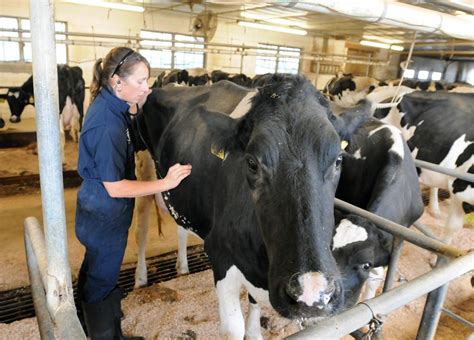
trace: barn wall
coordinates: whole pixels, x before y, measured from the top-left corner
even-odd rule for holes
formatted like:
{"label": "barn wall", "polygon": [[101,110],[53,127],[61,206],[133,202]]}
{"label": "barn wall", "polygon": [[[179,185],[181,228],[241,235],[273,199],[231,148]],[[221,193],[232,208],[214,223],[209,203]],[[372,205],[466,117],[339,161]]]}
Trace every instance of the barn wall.
{"label": "barn wall", "polygon": [[[132,38],[136,37],[141,29],[188,34],[192,16],[173,12],[156,10],[146,14],[56,2],[55,7],[55,20],[67,22],[68,31],[73,32],[124,35],[128,35]],[[325,39],[314,37],[307,37],[242,27],[233,22],[223,19],[219,19],[217,31],[212,41],[221,43],[255,45],[262,43],[274,44],[300,48],[304,51],[312,51],[339,54],[345,54],[346,50],[343,40]],[[68,45],[68,59],[70,65],[78,65],[83,69],[86,85],[90,84],[93,65],[96,59],[105,56],[111,47]],[[241,71],[248,75],[253,76],[255,72],[256,56],[225,55],[209,54],[207,58],[207,66],[208,70],[221,69],[228,72],[237,73]],[[19,86],[26,80],[31,73],[31,65],[23,63],[0,63],[0,86]],[[29,6],[27,0],[3,0],[0,4],[0,15],[29,18]],[[334,72],[321,72],[316,76],[315,63],[307,59],[300,62],[300,72],[304,73],[320,90],[332,76]],[[9,111],[5,103],[0,103],[0,113],[6,115]],[[35,111],[30,106],[25,113],[25,117],[29,116]],[[151,75],[155,77],[159,70],[154,70]],[[86,93],[86,108],[88,103],[88,93]]]}

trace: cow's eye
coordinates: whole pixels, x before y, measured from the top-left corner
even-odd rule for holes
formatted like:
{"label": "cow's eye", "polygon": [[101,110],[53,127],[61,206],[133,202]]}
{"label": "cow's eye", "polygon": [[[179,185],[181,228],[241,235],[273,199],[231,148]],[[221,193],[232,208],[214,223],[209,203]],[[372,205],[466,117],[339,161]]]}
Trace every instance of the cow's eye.
{"label": "cow's eye", "polygon": [[336,160],[335,165],[336,169],[340,169],[342,164],[343,158],[342,154],[338,156]]}
{"label": "cow's eye", "polygon": [[371,269],[372,265],[370,262],[369,262],[362,264],[361,267],[363,270],[367,271]]}
{"label": "cow's eye", "polygon": [[257,163],[254,159],[249,157],[247,160],[248,169],[251,173],[255,174],[256,173],[258,169],[258,165]]}

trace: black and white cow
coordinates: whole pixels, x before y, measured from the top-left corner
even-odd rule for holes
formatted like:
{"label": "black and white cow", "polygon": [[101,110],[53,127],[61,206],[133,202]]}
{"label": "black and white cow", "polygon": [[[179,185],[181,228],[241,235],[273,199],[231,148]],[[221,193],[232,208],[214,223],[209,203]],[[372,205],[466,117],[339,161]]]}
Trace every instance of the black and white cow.
{"label": "black and white cow", "polygon": [[[59,113],[63,113],[63,121],[66,126],[70,126],[78,131],[72,134],[73,138],[76,138],[79,132],[83,116],[83,109],[85,94],[85,83],[82,74],[82,69],[79,67],[70,67],[66,65],[59,65],[58,70],[59,109]],[[28,104],[34,105],[34,99],[33,76],[30,76],[24,84],[20,87],[12,87],[8,89],[7,100],[11,113],[10,122],[16,123],[21,121],[21,115]]]}
{"label": "black and white cow", "polygon": [[[62,156],[63,162],[65,158],[64,156],[65,136],[64,131],[66,127],[70,127],[70,135],[75,142],[78,142],[81,127],[83,118],[85,91],[85,83],[82,74],[82,69],[79,67],[70,67],[66,65],[61,65],[57,67],[58,73],[59,112]],[[6,97],[11,113],[10,122],[17,123],[21,121],[21,115],[28,104],[34,105],[34,99],[33,76],[30,76],[22,86],[9,88]]]}
{"label": "black and white cow", "polygon": [[[181,87],[155,89],[144,106],[144,114],[138,121],[139,132],[157,162],[157,172],[163,175],[174,162],[193,163],[193,174],[177,188],[164,194],[165,202],[178,224],[195,231],[205,242],[205,248],[212,264],[219,301],[222,334],[232,338],[242,338],[246,332],[240,305],[240,289],[243,285],[258,302],[268,301],[281,315],[291,318],[324,315],[335,312],[343,307],[340,277],[330,247],[334,225],[333,202],[342,160],[339,137],[327,117],[328,109],[322,97],[306,79],[297,76],[289,77],[275,76],[274,84],[265,86],[255,95],[249,112],[237,120],[227,116],[250,91],[228,82],[220,82],[208,87],[185,88]],[[247,334],[254,334],[261,332],[247,329]]]}
{"label": "black and white cow", "polygon": [[231,74],[219,70],[215,70],[211,72],[211,79],[212,83],[216,83],[216,82],[224,80],[228,80],[238,85],[246,87],[251,87],[252,83],[252,79],[246,75],[242,73],[238,74]]}
{"label": "black and white cow", "polygon": [[[467,173],[474,173],[474,116],[471,111],[474,106],[474,93],[452,93],[444,91],[430,92],[417,92],[407,93],[396,107],[375,110],[374,116],[400,129],[407,141],[413,157],[428,162]],[[443,240],[449,244],[455,233],[463,227],[465,210],[474,204],[474,184],[425,169],[419,169],[419,176],[420,182],[430,187],[441,188],[449,191],[451,198],[449,205],[449,210]]]}
{"label": "black and white cow", "polygon": [[189,81],[189,74],[187,70],[172,69],[174,70],[165,71],[161,72],[157,77],[157,78],[154,82],[151,87],[153,88],[157,87],[161,87],[165,86],[170,83],[179,84],[185,84],[187,85]]}
{"label": "black and white cow", "polygon": [[[368,116],[367,105],[362,105],[337,117],[336,127],[346,144],[341,176],[336,195],[340,199],[407,227],[411,226],[423,213],[423,207],[416,169],[408,147],[399,130],[390,125]],[[392,236],[361,217],[336,211],[336,224],[332,248],[342,276],[346,304],[350,305],[356,302],[364,282],[369,279],[364,299],[373,297],[378,284],[383,280],[384,268],[388,263],[392,247]],[[357,126],[354,132],[343,132],[352,126]],[[339,120],[344,121],[340,125]]]}
{"label": "black and white cow", "polygon": [[339,74],[328,81],[328,82],[322,92],[327,96],[329,100],[342,107],[349,108],[355,106],[359,101],[364,99],[374,88],[381,85],[381,82],[376,79],[370,77],[354,76],[350,74]]}

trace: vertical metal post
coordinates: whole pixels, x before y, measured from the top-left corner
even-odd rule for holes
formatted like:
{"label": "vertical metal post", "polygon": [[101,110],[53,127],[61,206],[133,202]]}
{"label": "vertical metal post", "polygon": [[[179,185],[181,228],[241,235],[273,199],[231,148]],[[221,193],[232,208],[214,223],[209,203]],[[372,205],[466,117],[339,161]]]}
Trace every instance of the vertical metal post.
{"label": "vertical metal post", "polygon": [[32,242],[25,223],[24,236],[24,242],[28,267],[28,271],[32,293],[32,297],[37,321],[40,333],[41,340],[54,339],[54,329],[52,320],[46,306],[45,289],[43,284],[39,267],[38,260],[34,253]]}
{"label": "vertical metal post", "polygon": [[401,254],[401,252],[403,245],[403,240],[402,238],[397,236],[398,237],[394,237],[392,251],[390,259],[390,261],[384,285],[383,292],[386,292],[392,288],[393,283],[395,274],[397,271],[398,262]]}
{"label": "vertical metal post", "polygon": [[48,271],[47,300],[51,310],[56,310],[62,299],[72,296],[71,276],[69,267],[66,240],[66,225],[64,201],[61,152],[60,148],[58,84],[56,57],[54,14],[54,5],[52,0],[30,0],[31,36],[32,52],[37,134],[40,180],[47,252]]}
{"label": "vertical metal post", "polygon": [[[417,334],[416,340],[434,339],[443,306],[446,296],[448,288],[448,284],[446,284],[428,294],[425,304],[422,318]],[[436,267],[442,266],[448,263],[448,259],[438,256]]]}
{"label": "vertical metal post", "polygon": [[320,71],[320,62],[318,59],[317,63],[316,68],[315,85],[314,83],[316,89],[318,88],[317,85],[318,80]]}
{"label": "vertical metal post", "polygon": [[243,66],[244,58],[245,44],[242,44],[241,56],[240,61],[240,72],[242,75],[243,71]]}

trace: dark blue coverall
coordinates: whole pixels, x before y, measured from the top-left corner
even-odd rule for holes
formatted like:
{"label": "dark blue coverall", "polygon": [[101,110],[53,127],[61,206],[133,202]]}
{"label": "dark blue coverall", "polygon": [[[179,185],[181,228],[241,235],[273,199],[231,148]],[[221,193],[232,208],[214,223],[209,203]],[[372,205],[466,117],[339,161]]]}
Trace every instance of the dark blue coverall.
{"label": "dark blue coverall", "polygon": [[87,303],[97,303],[104,300],[116,286],[127,242],[128,232],[131,225],[134,206],[134,198],[112,198],[105,189],[103,182],[113,182],[125,179],[135,180],[134,150],[131,138],[132,129],[131,120],[128,114],[129,105],[104,87],[89,107],[81,133],[79,149],[78,172],[83,180],[77,196],[76,225],[75,229],[77,238],[86,249],[78,280],[79,294],[83,301]]}

